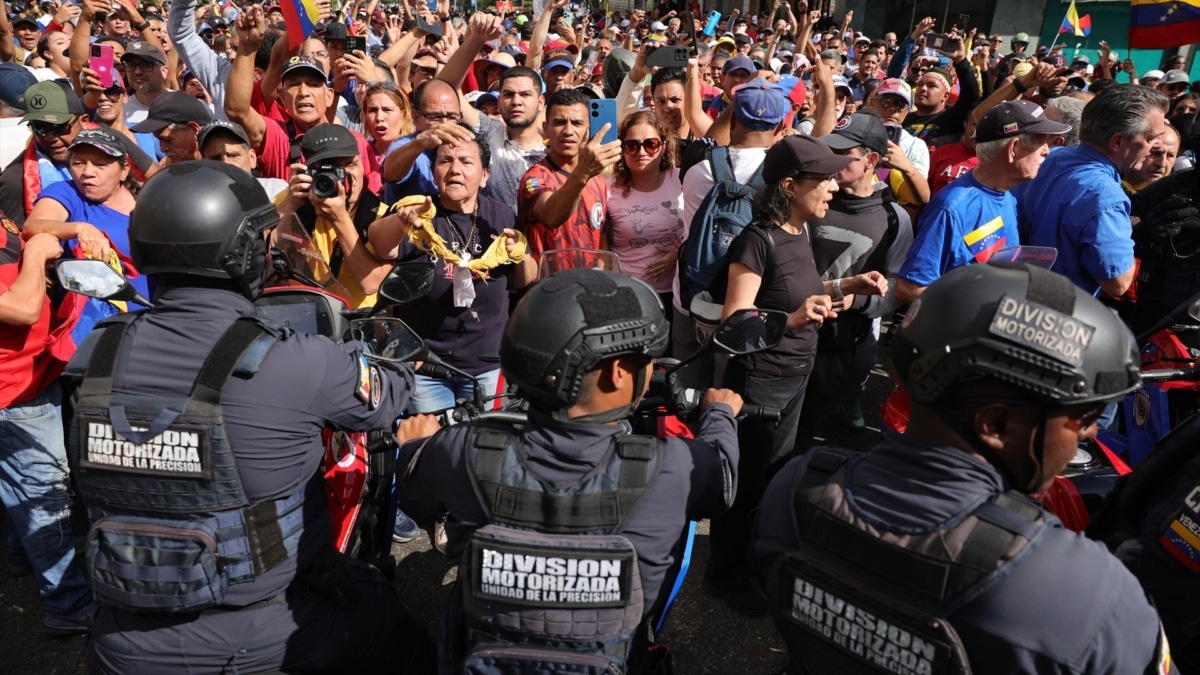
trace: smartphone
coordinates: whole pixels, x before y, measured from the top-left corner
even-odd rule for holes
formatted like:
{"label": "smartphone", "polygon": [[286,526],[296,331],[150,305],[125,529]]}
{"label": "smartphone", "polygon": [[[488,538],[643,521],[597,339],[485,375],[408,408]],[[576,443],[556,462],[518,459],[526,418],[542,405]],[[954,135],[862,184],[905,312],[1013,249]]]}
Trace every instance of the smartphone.
{"label": "smartphone", "polygon": [[633,9],[639,11],[645,11],[645,0],[633,0]]}
{"label": "smartphone", "polygon": [[681,25],[683,33],[690,39],[689,52],[691,56],[698,56],[697,45],[697,40],[695,28],[695,20],[691,11],[685,11],[680,14]]}
{"label": "smartphone", "polygon": [[901,143],[900,142],[902,127],[897,125],[884,125],[888,141],[897,144]]}
{"label": "smartphone", "polygon": [[957,51],[962,42],[957,38],[949,35],[937,33],[931,33],[926,35],[926,46],[937,51],[950,52]]}
{"label": "smartphone", "polygon": [[98,74],[102,87],[107,88],[114,86],[114,50],[111,44],[91,44],[90,49],[89,68]]}
{"label": "smartphone", "polygon": [[596,49],[592,49],[584,65],[583,74],[590,77],[599,59],[599,53]]}
{"label": "smartphone", "polygon": [[707,23],[703,31],[704,34],[708,36],[713,36],[722,17],[721,12],[714,10],[709,13]]}
{"label": "smartphone", "polygon": [[688,65],[689,51],[688,47],[668,46],[663,46],[651,50],[647,56],[646,61],[646,66],[662,68],[666,67],[671,68],[686,68]]}
{"label": "smartphone", "polygon": [[426,15],[418,15],[418,27],[429,35],[442,36],[443,34],[441,23],[435,19],[433,23],[428,23],[424,20]]}
{"label": "smartphone", "polygon": [[589,101],[588,105],[590,118],[589,132],[594,136],[605,124],[609,124],[609,128],[600,142],[606,144],[618,140],[617,109],[615,99],[599,99]]}
{"label": "smartphone", "polygon": [[967,31],[970,20],[970,14],[959,14],[957,17],[957,22],[956,24],[960,31]]}
{"label": "smartphone", "polygon": [[350,35],[346,37],[346,52],[349,53],[360,52],[366,53],[367,49],[365,36],[357,35]]}

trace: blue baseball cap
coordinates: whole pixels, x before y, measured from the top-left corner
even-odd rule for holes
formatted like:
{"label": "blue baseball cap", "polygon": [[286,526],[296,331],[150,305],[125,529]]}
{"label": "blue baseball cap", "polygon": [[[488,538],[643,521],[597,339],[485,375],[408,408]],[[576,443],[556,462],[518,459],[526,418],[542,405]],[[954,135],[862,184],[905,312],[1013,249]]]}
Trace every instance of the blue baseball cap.
{"label": "blue baseball cap", "polygon": [[756,79],[735,89],[733,96],[733,116],[738,123],[754,131],[768,131],[779,125],[790,111],[790,104],[779,86],[762,79]]}
{"label": "blue baseball cap", "polygon": [[33,73],[26,67],[16,63],[8,62],[0,62],[0,102],[21,110],[26,110],[23,97],[26,90],[38,82]]}
{"label": "blue baseball cap", "polygon": [[722,69],[722,74],[727,74],[735,70],[745,70],[752,75],[758,70],[751,59],[746,56],[734,56],[726,61]]}

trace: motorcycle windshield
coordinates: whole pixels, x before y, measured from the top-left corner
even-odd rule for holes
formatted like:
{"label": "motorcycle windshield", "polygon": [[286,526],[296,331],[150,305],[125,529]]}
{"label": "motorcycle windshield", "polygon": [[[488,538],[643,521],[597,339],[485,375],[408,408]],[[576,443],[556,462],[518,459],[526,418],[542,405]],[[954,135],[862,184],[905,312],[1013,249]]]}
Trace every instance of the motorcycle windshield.
{"label": "motorcycle windshield", "polygon": [[[276,272],[271,286],[310,287],[315,286],[341,298],[351,298],[350,293],[334,276],[326,260],[294,213],[283,213],[279,223],[272,236],[273,258],[275,258]],[[286,265],[286,270],[280,273],[279,265]]]}
{"label": "motorcycle windshield", "polygon": [[988,261],[998,261],[1022,263],[1050,270],[1057,258],[1057,249],[1053,247],[1033,246],[1018,246],[999,250]]}
{"label": "motorcycle windshield", "polygon": [[539,265],[538,279],[544,279],[557,272],[569,269],[584,268],[600,269],[615,272],[622,272],[618,256],[614,252],[580,248],[570,248],[543,252]]}

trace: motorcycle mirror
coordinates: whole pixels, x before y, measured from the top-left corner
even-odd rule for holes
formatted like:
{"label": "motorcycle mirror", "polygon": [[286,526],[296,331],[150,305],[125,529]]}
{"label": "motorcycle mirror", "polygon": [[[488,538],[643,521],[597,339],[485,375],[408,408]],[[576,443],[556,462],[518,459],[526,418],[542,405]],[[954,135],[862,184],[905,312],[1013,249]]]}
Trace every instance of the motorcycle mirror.
{"label": "motorcycle mirror", "polygon": [[367,347],[372,358],[379,360],[405,362],[414,360],[425,351],[425,342],[401,320],[388,318],[369,318],[350,321],[350,332],[352,339],[363,342]]}
{"label": "motorcycle mirror", "polygon": [[106,300],[131,301],[149,307],[152,303],[139,293],[125,277],[102,260],[72,259],[61,259],[55,262],[55,269],[59,282],[66,290],[78,293],[89,297]]}
{"label": "motorcycle mirror", "polygon": [[379,289],[379,294],[390,304],[404,304],[428,295],[432,290],[437,265],[431,260],[421,260],[417,261],[397,263],[383,280]]}
{"label": "motorcycle mirror", "polygon": [[739,356],[766,350],[778,345],[782,339],[786,327],[787,313],[779,310],[769,310],[748,308],[735,311],[725,320],[713,335],[711,343],[729,354]]}
{"label": "motorcycle mirror", "polygon": [[1044,269],[1051,269],[1057,257],[1057,249],[1054,247],[1032,246],[1023,245],[999,250],[990,257],[987,261],[1003,261],[1026,264]]}
{"label": "motorcycle mirror", "polygon": [[1200,293],[1193,296],[1183,303],[1172,312],[1173,318],[1178,322],[1184,322],[1190,320],[1191,322],[1200,324]]}

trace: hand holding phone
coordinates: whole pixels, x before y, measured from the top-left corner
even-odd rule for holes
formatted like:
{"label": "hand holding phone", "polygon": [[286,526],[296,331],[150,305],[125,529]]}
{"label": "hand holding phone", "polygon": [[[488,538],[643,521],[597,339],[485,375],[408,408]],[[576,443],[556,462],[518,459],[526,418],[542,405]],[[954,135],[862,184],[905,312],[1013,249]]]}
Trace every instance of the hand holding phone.
{"label": "hand holding phone", "polygon": [[617,108],[615,99],[598,99],[589,101],[590,134],[594,136],[599,133],[602,127],[607,124],[608,128],[600,140],[602,144],[610,143],[618,140]]}
{"label": "hand holding phone", "polygon": [[722,17],[721,12],[714,10],[708,14],[708,20],[703,32],[707,36],[713,36]]}
{"label": "hand holding phone", "polygon": [[91,44],[88,67],[97,73],[101,84],[106,89],[111,87],[115,84],[114,75],[114,50],[111,44]]}
{"label": "hand holding phone", "polygon": [[367,50],[365,37],[360,35],[350,35],[346,37],[346,52],[349,53],[362,52],[365,54]]}

